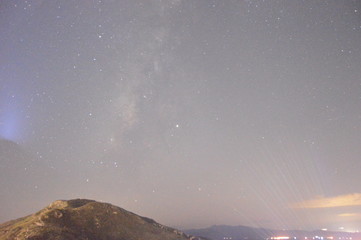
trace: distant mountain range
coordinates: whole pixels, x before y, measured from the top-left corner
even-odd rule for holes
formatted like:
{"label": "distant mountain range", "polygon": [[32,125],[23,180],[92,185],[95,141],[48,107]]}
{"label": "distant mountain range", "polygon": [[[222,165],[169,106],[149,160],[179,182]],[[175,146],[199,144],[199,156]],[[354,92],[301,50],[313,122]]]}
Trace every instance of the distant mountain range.
{"label": "distant mountain range", "polygon": [[92,200],[80,199],[65,201],[56,201],[40,211],[32,215],[4,223],[0,225],[0,240],[49,240],[131,240],[200,240],[201,238],[192,237],[180,231],[160,224],[149,218],[139,216],[123,209],[110,204],[97,202]]}
{"label": "distant mountain range", "polygon": [[243,226],[234,226],[220,225],[216,225],[208,228],[184,230],[185,233],[195,236],[200,236],[214,240],[252,240],[269,239],[273,238],[276,239],[281,236],[285,239],[289,238],[290,240],[299,239],[305,240],[306,239],[311,240],[361,240],[361,233],[337,232],[326,231],[318,230],[312,231],[290,230],[274,230],[262,228],[255,228]]}
{"label": "distant mountain range", "polygon": [[272,235],[272,230],[267,229],[255,228],[244,226],[234,226],[220,225],[216,225],[208,228],[184,230],[186,233],[191,234],[195,236],[201,236],[209,238],[213,240],[234,239],[232,240],[239,239],[266,239],[267,237]]}

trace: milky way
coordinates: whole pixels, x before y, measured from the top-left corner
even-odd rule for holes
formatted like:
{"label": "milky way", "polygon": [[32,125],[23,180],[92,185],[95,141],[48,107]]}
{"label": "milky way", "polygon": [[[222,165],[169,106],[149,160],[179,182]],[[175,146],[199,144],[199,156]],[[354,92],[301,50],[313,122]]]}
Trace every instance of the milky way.
{"label": "milky way", "polygon": [[139,214],[151,217],[164,224],[182,228],[204,227],[215,224],[246,225],[276,228],[311,229],[326,228],[336,230],[342,227],[350,231],[361,230],[361,160],[361,22],[359,1],[181,1],[110,1],[3,1],[0,6],[0,132],[2,148],[0,186],[1,222],[22,216],[38,210],[54,200],[80,197],[109,202]]}

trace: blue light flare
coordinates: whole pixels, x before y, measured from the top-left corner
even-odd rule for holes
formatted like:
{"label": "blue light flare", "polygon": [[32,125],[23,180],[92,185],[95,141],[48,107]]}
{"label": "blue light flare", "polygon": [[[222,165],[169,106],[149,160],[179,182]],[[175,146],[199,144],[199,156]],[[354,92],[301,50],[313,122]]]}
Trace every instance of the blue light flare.
{"label": "blue light flare", "polygon": [[16,87],[13,81],[12,88],[8,85],[1,86],[0,91],[0,138],[2,138],[13,141],[18,141],[22,139],[22,134],[23,116],[23,112],[21,106],[22,98],[20,95],[16,95]]}
{"label": "blue light flare", "polygon": [[19,115],[16,111],[15,109],[7,109],[8,111],[1,112],[0,121],[0,137],[9,140],[15,141],[20,139],[21,138],[20,127],[21,123]]}

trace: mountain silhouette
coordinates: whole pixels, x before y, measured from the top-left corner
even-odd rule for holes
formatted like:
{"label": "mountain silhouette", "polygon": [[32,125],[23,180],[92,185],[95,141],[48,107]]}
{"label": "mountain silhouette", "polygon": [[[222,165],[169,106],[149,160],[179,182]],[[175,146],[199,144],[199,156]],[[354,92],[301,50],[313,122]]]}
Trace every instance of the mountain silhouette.
{"label": "mountain silhouette", "polygon": [[15,220],[4,223],[0,225],[0,240],[7,240],[14,239],[43,240],[47,239],[58,240],[157,240],[195,240],[200,238],[191,237],[180,231],[160,224],[149,218],[139,216],[123,209],[107,203],[103,203],[92,200],[82,199],[75,199],[66,201],[62,200],[55,201],[45,208],[34,214]]}

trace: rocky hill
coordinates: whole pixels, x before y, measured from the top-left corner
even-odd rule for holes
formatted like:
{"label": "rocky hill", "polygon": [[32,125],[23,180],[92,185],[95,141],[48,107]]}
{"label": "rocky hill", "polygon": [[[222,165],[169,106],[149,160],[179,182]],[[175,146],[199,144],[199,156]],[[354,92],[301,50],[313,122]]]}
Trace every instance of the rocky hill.
{"label": "rocky hill", "polygon": [[16,239],[21,240],[43,240],[47,239],[58,240],[154,240],[187,240],[192,239],[196,240],[197,238],[191,237],[175,229],[164,226],[151,219],[139,216],[123,209],[110,204],[97,202],[92,200],[80,199],[66,201],[60,200],[54,202],[42,210],[32,215],[15,220],[0,224],[0,240],[12,240]]}

